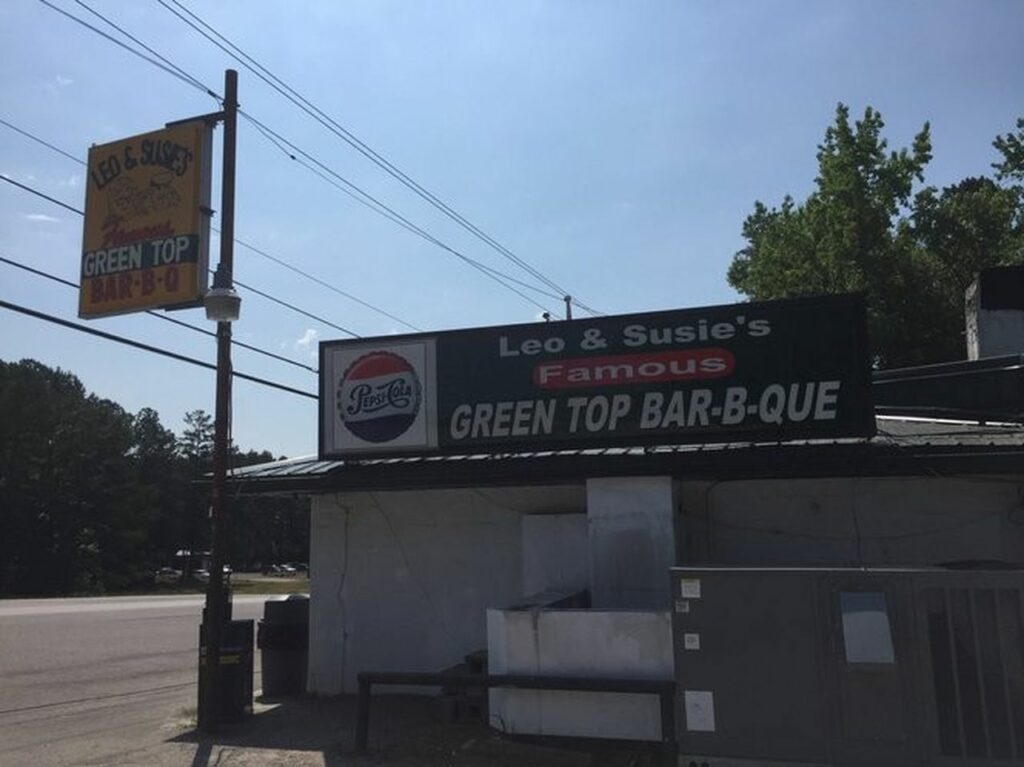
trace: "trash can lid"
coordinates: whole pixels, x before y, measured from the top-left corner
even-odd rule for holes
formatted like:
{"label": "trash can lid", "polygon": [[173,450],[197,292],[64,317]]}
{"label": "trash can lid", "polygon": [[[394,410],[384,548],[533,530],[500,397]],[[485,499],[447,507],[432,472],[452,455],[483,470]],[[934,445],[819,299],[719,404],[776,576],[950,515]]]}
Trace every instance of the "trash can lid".
{"label": "trash can lid", "polygon": [[309,614],[309,597],[304,594],[294,594],[286,596],[267,600],[264,605],[264,619],[269,622],[276,623],[307,623]]}

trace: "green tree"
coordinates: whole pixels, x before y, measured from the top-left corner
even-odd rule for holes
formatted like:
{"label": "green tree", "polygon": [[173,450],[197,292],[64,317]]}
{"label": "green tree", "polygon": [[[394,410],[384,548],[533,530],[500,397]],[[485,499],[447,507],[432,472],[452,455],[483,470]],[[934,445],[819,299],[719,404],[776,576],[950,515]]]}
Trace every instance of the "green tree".
{"label": "green tree", "polygon": [[132,417],[115,403],[87,394],[78,378],[64,371],[50,369],[30,359],[15,363],[0,363],[0,487],[3,513],[0,517],[0,591],[11,593],[61,593],[126,588],[136,583],[146,566],[142,543],[153,511],[145,487],[139,482],[131,457],[133,446]]}
{"label": "green tree", "polygon": [[[200,409],[187,412],[184,417],[186,427],[178,443],[178,450],[187,462],[190,481],[184,491],[184,530],[179,542],[183,547],[195,552],[208,549],[210,532],[208,521],[209,495],[208,489],[197,484],[205,474],[212,470],[214,427],[212,416]],[[186,571],[192,565],[189,559],[186,563]],[[184,578],[190,574],[185,571]]]}
{"label": "green tree", "polygon": [[[963,291],[979,268],[1021,262],[1022,198],[1020,188],[984,178],[967,180],[939,192],[930,187],[913,192],[931,158],[930,128],[926,122],[909,148],[888,152],[881,115],[868,106],[862,119],[851,124],[847,106],[840,104],[817,154],[819,170],[814,190],[802,204],[787,196],[777,209],[758,202],[742,226],[747,245],[735,256],[728,273],[729,284],[752,299],[763,300],[815,294],[862,291],[867,295],[870,333],[876,364],[882,368],[963,358]],[[996,165],[998,179],[1008,179],[1021,172],[1021,140],[1024,124],[1020,121],[1017,134],[998,138],[994,145],[1005,159]]]}
{"label": "green tree", "polygon": [[185,509],[184,500],[189,492],[190,470],[186,460],[179,454],[177,436],[161,424],[157,412],[150,408],[143,408],[133,419],[134,446],[133,455],[140,480],[153,495],[152,503],[158,510],[148,530],[147,547],[148,560],[156,567],[167,564],[185,539]]}
{"label": "green tree", "polygon": [[214,428],[212,417],[201,409],[186,412],[184,419],[186,426],[178,443],[179,451],[190,463],[196,475],[209,469],[213,450]]}
{"label": "green tree", "polygon": [[[286,496],[250,496],[235,494],[231,501],[233,525],[232,546],[232,561],[239,566],[309,560],[309,498]],[[274,455],[268,451],[250,451],[243,452],[234,451],[230,461],[232,468],[274,461]]]}
{"label": "green tree", "polygon": [[994,140],[993,145],[1003,158],[992,165],[996,172],[996,176],[1001,180],[1013,179],[1019,182],[1024,181],[1024,118],[1018,118],[1016,125],[1016,132],[999,136]]}
{"label": "green tree", "polygon": [[[154,568],[168,563],[176,548],[203,548],[209,533],[207,489],[195,482],[209,470],[212,441],[212,419],[202,411],[189,412],[181,440],[161,424],[157,412],[145,407],[133,416],[115,403],[90,394],[73,374],[29,360],[0,363],[0,594],[47,595],[133,589],[149,585]],[[239,498],[235,563],[251,563],[256,549],[272,551],[274,561],[306,558],[308,549],[308,508],[304,498]],[[274,460],[269,451],[232,452],[232,466]]]}

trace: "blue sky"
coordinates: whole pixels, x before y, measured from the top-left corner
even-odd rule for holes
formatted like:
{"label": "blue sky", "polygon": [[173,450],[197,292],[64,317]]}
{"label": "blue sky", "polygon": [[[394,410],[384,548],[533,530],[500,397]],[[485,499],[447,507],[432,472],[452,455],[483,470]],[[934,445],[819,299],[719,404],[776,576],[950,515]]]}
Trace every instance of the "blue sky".
{"label": "blue sky", "polygon": [[[738,300],[724,278],[732,256],[742,246],[741,225],[757,198],[774,205],[788,192],[799,198],[813,187],[816,147],[841,100],[857,115],[869,104],[882,111],[891,147],[906,146],[925,120],[932,123],[934,155],[926,180],[937,187],[990,171],[992,138],[1024,114],[1024,4],[1015,0],[900,2],[258,2],[181,2],[438,197],[589,306],[608,314],[696,306]],[[441,250],[376,215],[287,158],[244,122],[240,126],[236,236],[426,331],[534,321],[541,310]],[[156,129],[165,122],[216,110],[214,101],[33,0],[7,0],[0,17],[0,118],[84,159],[89,146]],[[242,108],[458,251],[526,281],[532,278],[414,196],[151,0],[87,3],[220,93],[226,67],[239,68]],[[0,310],[0,360],[33,358],[78,374],[88,389],[133,411],[152,406],[175,432],[188,409],[213,410],[214,375],[206,371]],[[81,243],[81,217],[0,182],[0,255],[77,281]],[[238,380],[234,398],[234,437],[240,446],[299,456],[316,451],[316,402]],[[242,248],[236,248],[236,277],[365,337],[409,329]],[[245,293],[236,338],[315,367],[316,341],[347,336],[332,328]],[[82,167],[0,125],[0,173],[79,208],[85,202]],[[142,314],[91,321],[92,326],[213,362],[213,340]],[[0,263],[0,299],[76,321],[76,292]],[[316,377],[305,371],[236,348],[235,369],[315,393]],[[51,0],[55,5],[104,27],[74,0]],[[208,326],[199,309],[173,316]],[[561,302],[530,293],[556,312]]]}

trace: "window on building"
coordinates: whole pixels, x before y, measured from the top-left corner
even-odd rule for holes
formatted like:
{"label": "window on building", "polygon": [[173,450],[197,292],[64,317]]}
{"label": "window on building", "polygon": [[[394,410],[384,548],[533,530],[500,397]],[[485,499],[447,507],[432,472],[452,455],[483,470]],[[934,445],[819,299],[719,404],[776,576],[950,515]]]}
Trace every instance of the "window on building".
{"label": "window on building", "polygon": [[895,664],[895,655],[885,596],[883,592],[840,592],[840,598],[846,663]]}

